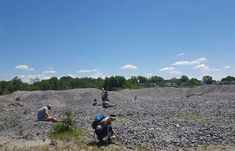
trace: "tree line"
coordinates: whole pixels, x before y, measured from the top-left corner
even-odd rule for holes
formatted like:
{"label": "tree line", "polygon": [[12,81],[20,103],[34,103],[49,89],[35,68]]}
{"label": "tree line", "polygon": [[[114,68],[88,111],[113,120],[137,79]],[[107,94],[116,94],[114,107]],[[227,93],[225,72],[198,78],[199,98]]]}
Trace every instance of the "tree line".
{"label": "tree line", "polygon": [[190,79],[184,75],[179,78],[173,78],[167,80],[161,77],[157,76],[153,76],[148,78],[141,76],[132,76],[129,80],[122,76],[116,76],[106,77],[105,79],[99,78],[87,78],[89,77],[81,78],[74,78],[67,76],[61,78],[53,77],[47,80],[34,79],[31,84],[22,82],[21,78],[15,77],[8,81],[0,81],[0,95],[8,94],[18,90],[34,91],[37,90],[63,90],[79,88],[96,88],[100,89],[105,88],[106,90],[113,91],[123,89],[136,89],[140,88],[159,87],[193,87],[198,86],[204,84],[235,84],[235,77],[229,76],[225,77],[220,81],[216,81],[210,76],[205,76],[200,80],[193,78]]}

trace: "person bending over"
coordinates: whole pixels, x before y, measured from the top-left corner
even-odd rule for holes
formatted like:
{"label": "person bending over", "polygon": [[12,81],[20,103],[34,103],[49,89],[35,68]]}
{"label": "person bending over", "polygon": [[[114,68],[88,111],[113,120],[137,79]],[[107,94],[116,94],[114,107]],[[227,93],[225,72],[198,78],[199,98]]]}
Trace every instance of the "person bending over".
{"label": "person bending over", "polygon": [[98,140],[101,142],[104,140],[102,139],[106,137],[108,138],[108,142],[112,143],[112,138],[115,138],[115,132],[113,130],[112,125],[112,121],[115,121],[116,120],[115,117],[112,117],[106,116],[103,114],[99,114],[99,116],[98,114],[92,124],[92,128],[96,130],[94,131],[96,135]]}
{"label": "person bending over", "polygon": [[40,121],[44,121],[57,122],[64,123],[64,121],[63,120],[59,120],[55,118],[54,117],[49,115],[48,112],[48,110],[51,110],[51,106],[49,103],[48,105],[43,107],[38,110],[37,115],[37,120]]}

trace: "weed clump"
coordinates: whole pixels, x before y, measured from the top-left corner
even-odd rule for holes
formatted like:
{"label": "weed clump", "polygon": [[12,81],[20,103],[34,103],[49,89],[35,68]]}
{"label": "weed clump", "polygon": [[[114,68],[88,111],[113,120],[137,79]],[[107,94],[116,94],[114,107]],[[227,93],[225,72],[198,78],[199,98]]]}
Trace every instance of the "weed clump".
{"label": "weed clump", "polygon": [[55,123],[57,124],[53,125],[52,130],[53,133],[62,133],[70,131],[74,129],[75,128],[76,128],[74,117],[73,113],[71,112],[73,111],[67,110],[63,113],[65,118],[64,121],[64,123]]}
{"label": "weed clump", "polygon": [[62,140],[76,137],[77,138],[81,137],[83,134],[82,130],[81,130],[76,127],[76,123],[74,119],[74,115],[72,111],[68,110],[66,110],[63,114],[65,118],[64,121],[64,123],[55,123],[52,127],[49,134],[50,138],[55,139],[57,139]]}

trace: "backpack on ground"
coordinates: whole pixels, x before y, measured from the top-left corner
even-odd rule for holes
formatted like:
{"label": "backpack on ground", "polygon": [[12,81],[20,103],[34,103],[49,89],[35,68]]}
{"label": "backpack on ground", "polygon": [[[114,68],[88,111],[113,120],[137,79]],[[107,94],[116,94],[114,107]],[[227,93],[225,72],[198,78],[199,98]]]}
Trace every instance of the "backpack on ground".
{"label": "backpack on ground", "polygon": [[103,114],[98,114],[95,118],[91,126],[92,126],[93,130],[94,128],[95,130],[100,123],[106,116]]}

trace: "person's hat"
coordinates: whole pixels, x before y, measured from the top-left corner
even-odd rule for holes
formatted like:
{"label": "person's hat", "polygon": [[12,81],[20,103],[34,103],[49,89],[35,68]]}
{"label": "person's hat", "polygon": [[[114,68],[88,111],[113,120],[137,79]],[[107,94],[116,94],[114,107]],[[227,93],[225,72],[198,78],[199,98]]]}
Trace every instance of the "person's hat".
{"label": "person's hat", "polygon": [[110,114],[110,117],[116,117],[116,115],[114,114]]}
{"label": "person's hat", "polygon": [[110,117],[111,121],[116,121],[116,117]]}
{"label": "person's hat", "polygon": [[51,109],[51,105],[49,103],[47,106],[50,111]]}
{"label": "person's hat", "polygon": [[116,119],[116,115],[112,114],[110,114],[110,119],[113,121],[117,120]]}

